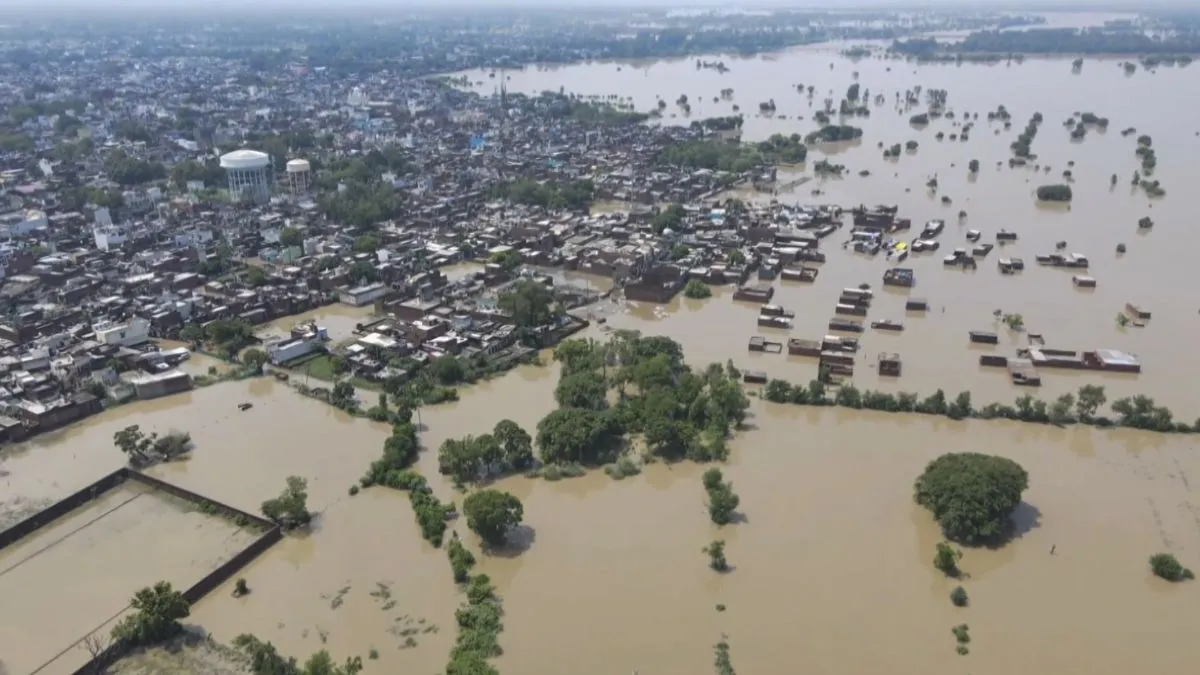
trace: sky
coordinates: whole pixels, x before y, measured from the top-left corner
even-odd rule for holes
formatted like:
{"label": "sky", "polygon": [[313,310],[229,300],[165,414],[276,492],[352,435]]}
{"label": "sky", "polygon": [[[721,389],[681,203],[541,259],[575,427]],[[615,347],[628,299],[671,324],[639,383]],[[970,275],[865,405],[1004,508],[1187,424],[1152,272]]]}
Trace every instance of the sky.
{"label": "sky", "polygon": [[0,0],[0,24],[5,10],[26,15],[30,13],[56,13],[66,9],[78,12],[119,14],[123,11],[152,11],[169,15],[195,11],[214,17],[235,17],[239,14],[260,14],[288,8],[293,10],[316,9],[322,14],[335,14],[347,11],[375,10],[382,14],[419,10],[423,8],[448,9],[477,7],[498,8],[587,8],[624,9],[677,7],[682,8],[703,8],[770,7],[795,9],[934,8],[970,11],[979,9],[1032,10],[1119,10],[1134,11],[1163,7],[1195,6],[1197,0],[1149,0],[1139,3],[1128,0],[992,0],[976,3],[953,0],[759,0],[754,2],[732,3],[727,0],[258,0],[248,3],[243,0]]}

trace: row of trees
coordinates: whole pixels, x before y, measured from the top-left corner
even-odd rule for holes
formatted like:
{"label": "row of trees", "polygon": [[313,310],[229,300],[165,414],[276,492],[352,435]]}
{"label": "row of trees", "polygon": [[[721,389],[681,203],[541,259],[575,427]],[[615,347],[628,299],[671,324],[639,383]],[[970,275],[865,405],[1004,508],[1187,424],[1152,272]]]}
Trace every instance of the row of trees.
{"label": "row of trees", "polygon": [[1026,394],[1016,399],[1013,405],[992,403],[977,409],[972,403],[970,392],[961,392],[951,401],[941,389],[923,399],[910,392],[892,393],[858,389],[850,384],[839,387],[831,401],[824,383],[814,379],[805,387],[774,378],[763,388],[763,398],[772,402],[805,405],[831,405],[888,412],[912,412],[945,416],[951,418],[1007,419],[1026,422],[1062,425],[1081,423],[1103,427],[1118,426],[1163,432],[1200,433],[1200,418],[1193,424],[1177,422],[1169,409],[1157,405],[1152,397],[1140,395],[1113,400],[1110,407],[1116,418],[1096,415],[1100,408],[1108,401],[1104,387],[1097,385],[1082,385],[1075,394],[1064,393],[1049,403]]}

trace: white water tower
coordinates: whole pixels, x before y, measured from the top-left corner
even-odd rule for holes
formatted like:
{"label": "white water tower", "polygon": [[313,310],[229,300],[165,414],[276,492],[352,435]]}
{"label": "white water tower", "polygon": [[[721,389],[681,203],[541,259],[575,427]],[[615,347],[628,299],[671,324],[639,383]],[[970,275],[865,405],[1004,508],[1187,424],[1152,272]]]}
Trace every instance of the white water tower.
{"label": "white water tower", "polygon": [[269,154],[247,149],[239,149],[221,156],[219,162],[220,167],[226,171],[229,191],[234,199],[248,198],[258,203],[265,203],[269,198],[270,167],[271,161]]}
{"label": "white water tower", "polygon": [[292,159],[286,163],[286,172],[291,192],[295,198],[308,193],[311,185],[311,166],[309,161],[304,159]]}

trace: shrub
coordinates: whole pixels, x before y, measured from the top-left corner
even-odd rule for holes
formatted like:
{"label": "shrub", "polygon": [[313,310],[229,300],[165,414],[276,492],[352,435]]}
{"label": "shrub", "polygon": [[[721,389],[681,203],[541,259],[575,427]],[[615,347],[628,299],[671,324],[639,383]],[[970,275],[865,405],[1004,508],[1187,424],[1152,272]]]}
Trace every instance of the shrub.
{"label": "shrub", "polygon": [[958,607],[964,607],[968,605],[969,601],[968,594],[962,586],[957,586],[950,592],[950,598],[953,604]]}
{"label": "shrub", "polygon": [[1042,201],[1063,202],[1071,202],[1073,195],[1071,188],[1068,185],[1058,184],[1056,185],[1046,185],[1038,187],[1036,193],[1037,199]]}
{"label": "shrub", "polygon": [[710,567],[714,570],[721,572],[727,571],[729,568],[724,552],[725,544],[724,540],[715,540],[701,551],[708,555],[710,559]]}
{"label": "shrub", "polygon": [[939,542],[936,546],[935,557],[933,561],[934,566],[948,576],[957,577],[960,572],[957,567],[957,563],[961,556],[961,552],[957,551],[947,542]]}
{"label": "shrub", "polygon": [[1153,574],[1168,581],[1175,582],[1194,579],[1194,575],[1190,569],[1184,567],[1176,558],[1173,554],[1167,553],[1158,553],[1150,557],[1149,561]]}

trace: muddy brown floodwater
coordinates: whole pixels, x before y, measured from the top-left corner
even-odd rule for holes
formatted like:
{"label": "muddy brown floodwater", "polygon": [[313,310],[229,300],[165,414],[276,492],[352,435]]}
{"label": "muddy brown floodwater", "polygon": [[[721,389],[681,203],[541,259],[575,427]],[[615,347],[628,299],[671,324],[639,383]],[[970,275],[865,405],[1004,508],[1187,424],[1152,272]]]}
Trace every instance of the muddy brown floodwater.
{"label": "muddy brown floodwater", "polygon": [[[513,552],[481,558],[480,570],[493,576],[506,601],[501,671],[537,675],[708,672],[712,645],[727,633],[742,672],[882,672],[899,664],[918,672],[1005,674],[1024,671],[1124,675],[1136,668],[1174,674],[1200,654],[1188,636],[1200,629],[1194,586],[1170,586],[1150,576],[1145,559],[1154,551],[1171,550],[1192,566],[1200,560],[1200,498],[1189,485],[1200,469],[1189,438],[1119,430],[1105,431],[782,406],[756,401],[748,429],[737,436],[727,474],[742,497],[744,522],[718,530],[707,521],[698,465],[651,466],[640,476],[616,482],[600,473],[555,483],[512,478],[498,484],[524,500],[527,526]],[[120,408],[6,456],[6,499],[55,499],[121,463],[110,434],[127,424],[191,430],[197,448],[189,461],[154,468],[157,476],[251,511],[279,490],[289,473],[310,478],[310,506],[320,514],[312,534],[287,538],[242,572],[253,592],[234,600],[231,582],[197,604],[190,619],[222,642],[249,631],[300,657],[324,647],[341,656],[379,651],[378,668],[437,673],[453,641],[453,610],[459,602],[444,554],[422,542],[405,495],[374,487],[352,498],[345,492],[379,451],[386,429],[298,396],[272,380],[222,383],[181,397]],[[969,550],[962,562],[972,607],[956,610],[946,597],[951,587],[929,564],[938,534],[930,518],[911,501],[911,480],[939,453],[958,450],[992,452],[1016,458],[1032,475],[1025,505],[1017,514],[1020,537],[999,551]],[[461,402],[422,410],[423,473],[436,476],[435,449],[445,438],[483,432],[506,416],[531,429],[552,406],[557,367],[525,367],[464,392]],[[708,569],[700,548],[716,537],[726,539],[733,572],[719,576]],[[971,655],[956,656],[950,627],[966,621],[972,628]],[[144,546],[181,546],[182,532],[164,532]],[[462,499],[435,476],[434,487],[443,498]],[[169,575],[169,568],[132,566],[156,578]],[[123,576],[96,582],[115,594]],[[241,399],[256,403],[251,411],[237,412]]]}
{"label": "muddy brown floodwater", "polygon": [[[524,500],[526,525],[511,552],[479,558],[505,598],[502,673],[527,675],[712,672],[712,645],[727,634],[739,673],[874,673],[1127,675],[1132,672],[1187,673],[1200,655],[1196,584],[1169,585],[1149,575],[1147,556],[1169,550],[1191,567],[1200,566],[1200,461],[1188,436],[781,406],[754,400],[748,427],[734,438],[727,474],[741,496],[744,521],[718,530],[708,522],[698,465],[654,466],[618,483],[599,473],[555,483],[513,477],[498,484]],[[1061,60],[990,66],[920,66],[894,61],[851,61],[810,49],[766,59],[728,59],[733,72],[724,77],[683,62],[617,72],[612,63],[513,74],[510,88],[531,91],[569,85],[631,94],[642,108],[684,92],[707,99],[728,85],[746,111],[772,96],[788,115],[812,113],[788,86],[800,81],[842,94],[857,69],[863,86],[888,97],[912,85],[948,89],[951,108],[982,115],[969,143],[936,142],[933,133],[954,128],[944,119],[918,132],[889,103],[873,110],[862,144],[825,150],[850,167],[853,178],[814,182],[828,195],[795,199],[856,203],[895,202],[912,219],[947,218],[946,248],[960,245],[964,228],[1019,231],[1018,244],[991,254],[1032,257],[1062,239],[1090,257],[1101,287],[1089,295],[1072,290],[1068,273],[1032,268],[1019,277],[1001,277],[988,261],[974,274],[943,270],[938,256],[913,260],[920,294],[936,307],[926,318],[905,318],[901,295],[881,291],[871,317],[905,319],[903,335],[867,334],[864,352],[897,351],[905,360],[904,377],[889,385],[861,366],[854,382],[869,388],[973,390],[977,403],[1016,397],[1003,373],[980,373],[964,333],[991,327],[992,309],[1018,312],[1055,347],[1120,347],[1140,354],[1145,373],[1124,379],[1043,371],[1043,397],[1096,381],[1115,396],[1146,392],[1186,417],[1200,413],[1193,389],[1196,307],[1182,280],[1197,250],[1187,190],[1200,172],[1189,97],[1199,91],[1195,67],[1124,76],[1114,63],[1089,59],[1078,76]],[[232,580],[196,605],[189,620],[223,642],[249,631],[300,658],[325,647],[340,657],[379,651],[368,672],[439,672],[453,643],[457,593],[445,554],[422,541],[405,495],[374,487],[352,498],[346,492],[379,453],[388,428],[344,415],[269,379],[223,383],[176,397],[126,406],[0,454],[0,517],[5,523],[84,486],[124,462],[111,436],[126,425],[190,431],[196,447],[189,460],[153,468],[152,475],[249,511],[279,492],[289,474],[309,479],[309,506],[319,514],[312,533],[287,538],[243,571],[252,594],[232,599]],[[952,607],[948,582],[930,564],[939,534],[927,514],[912,503],[911,482],[931,458],[964,449],[1013,457],[1031,474],[1014,541],[999,550],[969,549],[962,561],[971,607]],[[588,310],[614,326],[677,338],[694,364],[726,360],[803,382],[816,375],[816,364],[745,352],[757,308],[733,303],[726,289],[707,301],[678,300],[664,307],[607,302]],[[529,429],[553,407],[557,367],[525,367],[467,390],[457,403],[420,410],[424,453],[418,465],[442,499],[462,500],[436,473],[436,447],[447,438],[486,431],[506,417]],[[89,593],[117,598],[160,578],[174,579],[180,565],[155,552],[205,546],[186,560],[217,555],[222,547],[184,527],[158,528],[152,519],[120,538],[120,572],[100,574]],[[878,281],[887,263],[844,254],[829,240],[830,260],[813,286],[778,285],[777,303],[797,311],[795,337],[820,337],[840,287]],[[21,675],[92,628],[83,612],[78,623],[53,634],[19,635],[10,616],[0,623],[0,652],[11,674]],[[1152,203],[1126,186],[1135,164],[1126,125],[1155,136],[1167,198]],[[1013,137],[1035,110],[1047,117],[1033,149],[1056,169],[1048,176],[997,167]],[[1076,201],[1070,210],[1038,208],[1029,193],[1038,183],[1052,181],[1074,159]],[[1059,122],[1077,109],[1109,117],[1110,130],[1071,144]],[[1126,301],[1143,302],[1155,315],[1148,328],[1117,330],[1112,318]],[[731,574],[713,574],[700,549],[716,537],[726,540]],[[29,566],[22,590],[52,586],[65,574],[62,565]],[[812,123],[751,118],[746,133],[806,132]],[[1015,130],[994,136],[982,116],[1003,102],[1013,113]],[[888,164],[874,145],[920,140],[921,150]],[[950,628],[962,622],[971,625],[970,655],[957,656]],[[922,186],[936,172],[955,204],[943,208]],[[729,108],[696,102],[695,117],[730,113]],[[1159,223],[1149,234],[1134,231],[1143,214]],[[969,180],[965,163],[976,156],[985,168]],[[1012,350],[1020,338],[1003,331],[1002,350]],[[458,522],[453,525],[478,552],[477,540]],[[971,214],[961,229],[953,220],[959,207]],[[1130,246],[1123,259],[1111,253],[1121,240]]]}
{"label": "muddy brown floodwater", "polygon": [[[808,167],[822,157],[847,166],[847,177],[815,180],[776,198],[788,203],[895,204],[914,224],[913,238],[926,220],[940,218],[948,222],[937,253],[912,255],[903,265],[915,269],[917,287],[904,291],[881,287],[882,272],[894,263],[841,250],[845,230],[821,242],[829,258],[813,285],[777,281],[774,302],[796,312],[792,330],[762,333],[816,339],[824,335],[840,289],[869,282],[878,292],[869,318],[903,321],[904,333],[870,331],[862,337],[864,360],[855,371],[858,387],[919,392],[972,390],[976,402],[1009,401],[1028,391],[1011,386],[1006,370],[978,367],[979,350],[968,348],[968,330],[999,331],[1002,342],[988,350],[1011,356],[1026,338],[997,324],[993,310],[1022,314],[1028,331],[1044,334],[1048,348],[1079,349],[1115,348],[1137,354],[1144,368],[1138,377],[1042,369],[1041,397],[1049,399],[1089,382],[1105,385],[1110,399],[1144,392],[1189,422],[1200,414],[1191,381],[1200,369],[1192,341],[1200,326],[1200,304],[1181,280],[1200,250],[1189,185],[1200,178],[1200,123],[1180,98],[1200,91],[1200,67],[1164,67],[1127,76],[1117,60],[1087,58],[1080,73],[1073,75],[1069,59],[1031,59],[1009,65],[927,65],[877,58],[849,60],[827,46],[815,46],[763,57],[722,56],[730,73],[695,69],[695,59],[637,64],[597,63],[506,72],[508,90],[529,93],[561,89],[581,95],[628,95],[639,111],[654,108],[657,96],[668,102],[666,114],[679,114],[673,102],[681,93],[690,96],[692,114],[663,120],[668,124],[732,114],[736,103],[745,116],[744,141],[761,140],[774,133],[806,134],[819,126],[811,119],[828,96],[838,103],[852,82],[887,100],[869,115],[842,120],[865,131],[859,141],[810,147]],[[756,333],[757,306],[736,304],[721,295],[701,304],[680,298],[667,308],[639,307],[633,319],[612,321],[619,328],[654,321],[651,331],[679,339],[696,362],[745,358],[747,337]],[[993,250],[972,273],[943,267],[942,257],[957,247],[971,248],[964,235],[976,228],[990,244],[1000,228],[1017,233],[1020,241]],[[908,118],[927,109],[897,110],[895,96],[915,87],[946,90],[955,119],[939,119],[918,130]],[[1135,137],[1120,135],[1127,126],[1153,138],[1159,161],[1152,177],[1162,182],[1168,196],[1152,200],[1129,182],[1138,164]],[[1036,254],[1053,252],[1058,241],[1089,257],[1097,289],[1075,289],[1070,270],[1038,267]],[[1045,170],[1007,167],[1011,144],[1036,111],[1045,117],[1031,148]],[[816,375],[815,361],[759,354],[753,367],[804,383]],[[1063,170],[1073,171],[1071,207],[1039,204],[1032,194],[1039,185],[1064,182]],[[1110,120],[1107,131],[1092,129],[1083,141],[1072,141],[1062,123],[1074,113],[1089,111]],[[905,367],[901,379],[882,379],[866,366],[881,352],[898,352]],[[1146,328],[1118,328],[1115,318],[1128,301],[1142,306],[1154,315]],[[967,112],[980,115],[967,142],[949,140]],[[995,261],[1002,257],[1024,257],[1026,272],[1001,276]],[[888,161],[879,146],[917,140],[919,149]],[[903,301],[908,295],[928,299],[932,308],[926,316],[906,315]],[[1002,104],[1012,113],[1012,129],[985,119]],[[486,94],[497,84],[484,72],[465,73]],[[778,116],[759,116],[758,103],[774,99]],[[797,83],[816,87],[812,105],[794,89]],[[1136,221],[1148,215],[1156,222],[1152,230],[1138,230]],[[735,89],[733,101],[712,101],[727,86]],[[972,158],[980,161],[980,173],[971,177],[966,166]],[[935,193],[924,186],[935,175],[940,183]],[[1117,243],[1127,244],[1127,254],[1115,254]],[[959,209],[969,214],[960,225]]]}

